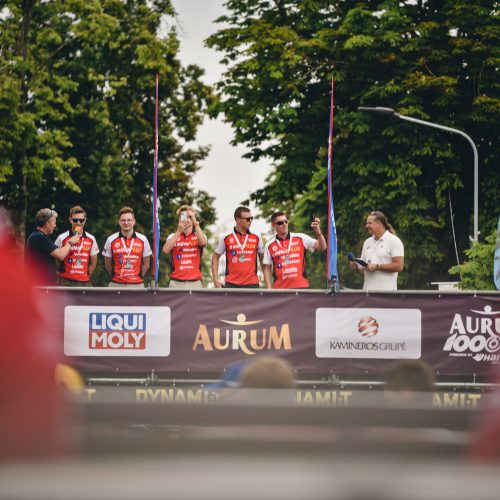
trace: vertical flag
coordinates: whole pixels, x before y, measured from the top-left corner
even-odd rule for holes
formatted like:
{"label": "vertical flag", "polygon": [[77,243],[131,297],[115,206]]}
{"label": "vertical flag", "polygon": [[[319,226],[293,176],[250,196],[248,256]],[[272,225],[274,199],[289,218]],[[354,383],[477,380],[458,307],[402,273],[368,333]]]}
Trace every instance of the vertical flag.
{"label": "vertical flag", "polygon": [[160,233],[160,227],[158,213],[157,179],[158,165],[158,74],[156,74],[155,95],[155,123],[154,154],[153,177],[152,215],[153,219],[153,261],[152,272],[156,285],[158,282],[159,255]]}
{"label": "vertical flag", "polygon": [[334,79],[332,74],[331,96],[330,115],[329,127],[328,150],[328,224],[327,267],[327,274],[328,286],[331,292],[335,293],[338,289],[337,258],[337,242],[336,227],[334,215],[334,206],[332,180],[332,157],[333,137],[334,115]]}
{"label": "vertical flag", "polygon": [[494,255],[494,269],[493,273],[494,281],[497,290],[500,290],[500,216],[496,236],[496,243]]}

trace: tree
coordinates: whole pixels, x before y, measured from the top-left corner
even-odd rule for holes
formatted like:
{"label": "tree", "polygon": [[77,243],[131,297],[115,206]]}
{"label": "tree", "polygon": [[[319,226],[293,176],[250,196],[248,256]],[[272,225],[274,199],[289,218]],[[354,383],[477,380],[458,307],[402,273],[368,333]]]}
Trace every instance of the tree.
{"label": "tree", "polygon": [[[74,112],[69,100],[69,93],[75,84],[50,69],[57,48],[69,43],[68,38],[62,38],[56,27],[50,23],[49,18],[55,19],[54,3],[46,4],[42,13],[35,0],[26,0],[22,2],[9,2],[2,7],[0,24],[0,179],[2,186],[2,197],[12,209],[20,234],[24,235],[30,185],[41,186],[45,170],[51,169],[65,187],[78,191],[78,187],[69,174],[79,163],[70,152],[69,132],[63,123],[65,116]],[[59,24],[64,24],[64,16],[60,16]],[[40,26],[37,31],[33,26]]]}
{"label": "tree", "polygon": [[[223,52],[227,70],[218,86],[219,99],[211,112],[224,114],[235,129],[234,142],[248,145],[250,159],[270,158],[275,167],[264,188],[251,195],[265,215],[277,208],[288,210],[296,229],[308,228],[311,213],[327,215],[326,155],[330,80],[334,73],[336,110],[333,158],[333,188],[339,244],[341,282],[350,287],[357,284],[355,275],[347,272],[346,251],[359,252],[365,235],[364,221],[368,212],[376,208],[385,212],[397,228],[406,248],[406,266],[400,282],[408,288],[426,287],[430,281],[444,279],[454,256],[447,199],[451,196],[459,248],[467,250],[473,204],[472,181],[472,151],[461,138],[378,117],[365,116],[355,111],[359,105],[393,107],[399,112],[461,129],[470,134],[478,145],[480,160],[480,227],[486,235],[493,226],[500,190],[500,177],[496,175],[495,122],[499,106],[496,72],[498,28],[493,0],[473,2],[440,0],[405,3],[393,0],[377,1],[275,0],[230,0],[227,4],[230,13],[219,21],[229,24],[208,39],[208,44]],[[313,273],[315,286],[324,286],[324,264],[318,261]]]}
{"label": "tree", "polygon": [[198,204],[204,224],[210,224],[214,218],[212,199],[207,193],[194,191],[191,180],[209,149],[189,146],[212,98],[210,88],[201,82],[202,70],[196,66],[182,66],[178,58],[179,44],[173,20],[174,13],[169,0],[131,0],[123,2],[114,0],[80,0],[43,2],[27,0],[7,2],[0,16],[0,173],[1,197],[13,211],[19,222],[19,231],[24,234],[24,221],[43,206],[54,206],[65,221],[70,206],[80,204],[88,211],[90,231],[98,236],[101,247],[107,235],[117,229],[118,209],[124,205],[134,206],[139,231],[150,235],[154,121],[155,73],[159,73],[160,100],[159,113],[159,168],[158,181],[162,240],[174,225],[175,209],[183,202]]}
{"label": "tree", "polygon": [[463,290],[495,290],[493,275],[493,266],[494,260],[495,244],[497,237],[497,231],[495,230],[485,238],[485,243],[474,242],[470,249],[466,250],[467,260],[460,265],[453,266],[448,272],[452,275],[459,275],[460,279],[458,287]]}

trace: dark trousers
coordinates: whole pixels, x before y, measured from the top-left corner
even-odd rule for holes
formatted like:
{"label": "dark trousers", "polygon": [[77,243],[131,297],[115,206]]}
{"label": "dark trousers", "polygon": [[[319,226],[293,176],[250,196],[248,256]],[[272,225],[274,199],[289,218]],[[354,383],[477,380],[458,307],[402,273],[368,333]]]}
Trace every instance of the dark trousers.
{"label": "dark trousers", "polygon": [[92,287],[92,283],[90,281],[84,282],[83,282],[72,280],[67,279],[63,277],[58,277],[58,286],[79,287]]}

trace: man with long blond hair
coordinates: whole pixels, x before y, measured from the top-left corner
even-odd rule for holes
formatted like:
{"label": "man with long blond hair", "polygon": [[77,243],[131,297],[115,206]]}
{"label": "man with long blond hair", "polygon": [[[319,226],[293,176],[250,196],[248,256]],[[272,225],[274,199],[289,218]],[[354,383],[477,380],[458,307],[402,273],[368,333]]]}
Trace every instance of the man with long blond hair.
{"label": "man with long blond hair", "polygon": [[357,262],[351,261],[350,266],[353,270],[364,273],[364,283],[363,290],[397,290],[397,279],[398,273],[402,271],[404,266],[404,246],[400,239],[396,236],[393,227],[389,224],[386,215],[379,211],[371,211],[367,217],[366,227],[370,237],[364,241],[361,258],[367,265],[362,265]]}

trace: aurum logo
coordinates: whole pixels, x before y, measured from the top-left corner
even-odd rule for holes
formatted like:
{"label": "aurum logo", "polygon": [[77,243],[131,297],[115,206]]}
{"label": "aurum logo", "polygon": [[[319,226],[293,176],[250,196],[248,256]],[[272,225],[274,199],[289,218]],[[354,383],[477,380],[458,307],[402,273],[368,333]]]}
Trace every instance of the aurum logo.
{"label": "aurum logo", "polygon": [[462,315],[458,313],[455,314],[450,328],[449,336],[446,341],[443,350],[450,353],[449,355],[455,357],[471,357],[476,361],[488,361],[496,364],[500,364],[500,310],[494,311],[491,305],[485,305],[483,310],[470,310],[473,315]]}
{"label": "aurum logo", "polygon": [[289,324],[285,323],[280,325],[272,325],[268,327],[256,327],[264,321],[262,320],[247,321],[246,314],[241,313],[236,316],[236,321],[232,320],[218,320],[221,322],[233,327],[219,327],[209,328],[204,324],[200,324],[191,350],[195,351],[199,349],[206,351],[223,350],[239,350],[248,355],[254,355],[259,351],[272,351],[291,350],[291,340]]}

